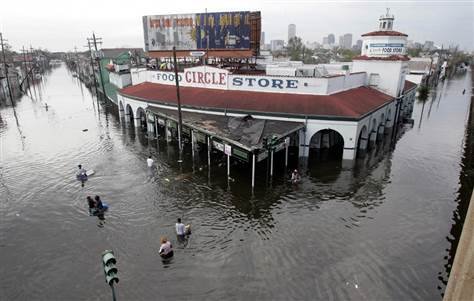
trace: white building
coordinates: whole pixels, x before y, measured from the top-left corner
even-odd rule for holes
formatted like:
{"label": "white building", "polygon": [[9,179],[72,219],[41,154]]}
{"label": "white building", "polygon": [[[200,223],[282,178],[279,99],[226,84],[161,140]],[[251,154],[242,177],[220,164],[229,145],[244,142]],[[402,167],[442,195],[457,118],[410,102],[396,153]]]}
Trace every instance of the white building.
{"label": "white building", "polygon": [[279,51],[283,50],[284,46],[284,41],[282,40],[271,40],[271,51]]}
{"label": "white building", "polygon": [[[300,157],[310,157],[314,154],[328,150],[340,154],[343,160],[353,160],[387,136],[398,122],[412,113],[416,85],[405,80],[408,58],[404,55],[407,35],[392,30],[394,17],[387,13],[379,19],[379,30],[362,35],[363,39],[362,53],[352,64],[326,65],[304,65],[300,62],[287,62],[276,64],[266,64],[265,74],[248,74],[207,66],[188,68],[178,74],[183,112],[193,117],[184,122],[190,128],[191,140],[207,141],[208,147],[212,147],[210,140],[217,139],[219,144],[215,147],[224,149],[224,144],[237,149],[239,158],[254,163],[269,154],[263,145],[263,134],[252,144],[245,145],[222,134],[222,129],[209,127],[213,119],[226,118],[251,115],[253,119],[269,122],[275,126],[279,124],[289,129],[287,134],[272,134],[278,144],[274,151],[282,150],[290,146],[298,147]],[[142,69],[132,70],[132,86],[119,91],[119,109],[126,117],[137,125],[146,123],[149,132],[157,133],[160,126],[165,127],[166,137],[170,137],[169,129],[175,127],[176,98],[175,75],[171,72]],[[205,116],[206,123],[196,123],[196,115]]]}

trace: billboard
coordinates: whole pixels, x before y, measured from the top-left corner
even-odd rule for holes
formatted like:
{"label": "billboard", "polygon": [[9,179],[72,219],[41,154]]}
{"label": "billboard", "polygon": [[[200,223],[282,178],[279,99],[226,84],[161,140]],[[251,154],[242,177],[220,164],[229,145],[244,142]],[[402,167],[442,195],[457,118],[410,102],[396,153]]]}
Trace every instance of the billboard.
{"label": "billboard", "polygon": [[195,14],[176,14],[174,15],[166,15],[144,16],[143,19],[145,43],[145,47],[146,51],[170,50],[175,46],[179,50],[195,49],[196,40],[195,35]]}
{"label": "billboard", "polygon": [[250,49],[251,45],[250,36],[251,35],[250,12],[246,11],[241,11],[237,12],[204,13],[200,14],[182,14],[162,15],[144,16],[143,19],[145,46],[146,51],[171,51],[174,45],[177,50],[214,49]]}

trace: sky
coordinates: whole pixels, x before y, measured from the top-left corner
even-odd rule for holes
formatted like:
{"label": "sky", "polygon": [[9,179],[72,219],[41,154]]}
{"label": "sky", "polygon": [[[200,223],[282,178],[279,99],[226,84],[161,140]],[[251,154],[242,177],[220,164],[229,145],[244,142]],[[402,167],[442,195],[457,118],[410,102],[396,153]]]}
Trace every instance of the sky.
{"label": "sky", "polygon": [[296,34],[305,41],[322,43],[322,37],[334,32],[338,42],[338,36],[347,33],[353,33],[353,43],[364,33],[378,29],[378,18],[389,7],[391,13],[395,15],[394,30],[403,32],[409,35],[408,39],[420,42],[430,40],[439,46],[459,45],[462,50],[474,51],[474,0],[462,1],[411,1],[407,0],[391,1],[347,1],[337,0],[329,1],[307,0],[223,0],[219,1],[201,0],[196,1],[180,0],[138,0],[134,1],[86,0],[77,1],[37,0],[25,0],[19,1],[3,0],[0,9],[0,31],[14,49],[18,50],[23,46],[39,47],[53,51],[72,51],[76,46],[78,51],[85,50],[86,39],[94,33],[103,39],[103,48],[124,47],[144,47],[142,16],[178,13],[203,13],[207,7],[207,12],[234,11],[261,11],[262,19],[262,29],[265,33],[266,44],[272,39],[287,39],[287,28],[290,23],[296,24]]}

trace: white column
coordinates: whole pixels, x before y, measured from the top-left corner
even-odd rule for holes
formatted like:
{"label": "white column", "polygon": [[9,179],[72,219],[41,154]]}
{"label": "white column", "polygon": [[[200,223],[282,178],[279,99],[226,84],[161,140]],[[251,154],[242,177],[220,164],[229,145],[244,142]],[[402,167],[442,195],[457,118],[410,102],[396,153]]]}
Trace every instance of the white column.
{"label": "white column", "polygon": [[227,155],[227,176],[230,177],[230,155]]}
{"label": "white column", "polygon": [[270,152],[270,176],[273,176],[273,156],[274,152],[272,149]]}
{"label": "white column", "polygon": [[207,136],[207,144],[208,160],[208,168],[210,171],[211,159],[211,140],[210,136]]}
{"label": "white column", "polygon": [[285,147],[285,167],[289,166],[288,165],[288,145],[286,142]]}
{"label": "white column", "polygon": [[192,154],[192,158],[194,164],[195,154],[195,141],[194,130],[191,129],[191,138]]}
{"label": "white column", "polygon": [[255,157],[255,153],[253,153],[252,156],[252,189],[255,185],[255,159],[256,161]]}

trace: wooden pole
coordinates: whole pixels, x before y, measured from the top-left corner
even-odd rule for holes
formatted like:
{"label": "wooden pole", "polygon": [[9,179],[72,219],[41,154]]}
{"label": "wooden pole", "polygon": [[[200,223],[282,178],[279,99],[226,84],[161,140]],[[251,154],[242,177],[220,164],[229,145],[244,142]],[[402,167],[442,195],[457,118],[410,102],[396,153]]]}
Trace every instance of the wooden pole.
{"label": "wooden pole", "polygon": [[178,112],[178,134],[179,154],[179,161],[182,161],[182,151],[183,147],[182,142],[182,117],[181,108],[180,93],[179,86],[178,69],[176,55],[176,48],[177,47],[173,46],[173,53],[174,71],[175,75],[176,91],[177,96]]}

